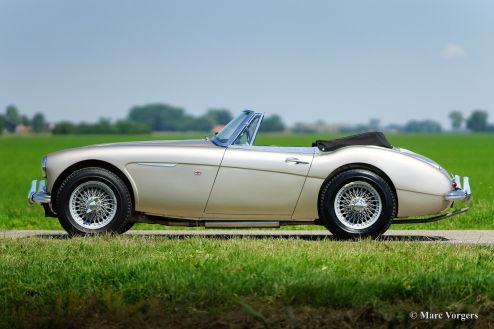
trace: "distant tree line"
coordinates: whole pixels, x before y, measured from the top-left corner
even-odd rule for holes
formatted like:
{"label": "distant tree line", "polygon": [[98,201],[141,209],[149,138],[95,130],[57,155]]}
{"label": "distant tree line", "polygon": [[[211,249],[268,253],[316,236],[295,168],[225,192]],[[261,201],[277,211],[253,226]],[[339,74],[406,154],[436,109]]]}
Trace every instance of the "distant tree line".
{"label": "distant tree line", "polygon": [[[146,105],[133,107],[130,111],[128,117],[128,121],[145,124],[150,127],[154,131],[188,131],[209,132],[215,127],[225,125],[234,118],[229,110],[221,108],[214,108],[207,110],[205,114],[198,116],[187,114],[183,108],[173,106],[166,104],[150,104]],[[261,128],[263,132],[278,132],[283,131],[287,128],[279,115],[272,115],[264,118]]]}
{"label": "distant tree line", "polygon": [[[403,133],[439,133],[444,130],[439,122],[432,120],[412,120],[402,125],[396,124],[381,126],[379,119],[371,119],[367,124],[349,125],[345,125],[329,124],[321,120],[310,123],[297,122],[290,131],[304,133],[322,133],[326,132],[339,133],[355,133],[371,131],[379,131]],[[453,131],[490,132],[494,132],[494,125],[488,123],[488,111],[476,109],[470,113],[469,117],[465,117],[461,111],[452,111],[449,115]]]}
{"label": "distant tree line", "polygon": [[223,125],[227,123],[232,119],[232,115],[229,110],[223,109],[210,109],[203,115],[196,117],[186,113],[183,108],[165,104],[147,104],[149,105],[136,106],[130,109],[127,120],[131,122],[143,124],[147,126],[153,131],[190,131],[209,132],[215,125]]}
{"label": "distant tree line", "polygon": [[57,122],[52,129],[52,133],[57,135],[74,134],[146,134],[150,133],[150,128],[143,124],[131,122],[127,120],[120,120],[114,123],[113,123],[108,119],[101,118],[97,123],[78,123],[76,124],[69,121],[65,121]]}
{"label": "distant tree line", "polygon": [[95,123],[75,123],[68,121],[63,121],[55,123],[53,127],[46,121],[45,116],[41,113],[36,113],[30,118],[25,115],[21,115],[17,108],[13,105],[8,105],[4,114],[0,114],[0,135],[5,131],[9,133],[24,133],[28,132],[37,133],[70,134],[135,134],[150,133],[150,128],[146,125],[125,120],[119,120],[114,123],[107,119],[101,119]]}
{"label": "distant tree line", "polygon": [[261,132],[281,132],[286,130],[286,126],[280,116],[275,114],[270,116],[264,117],[261,126],[259,130]]}
{"label": "distant tree line", "polygon": [[[189,131],[207,133],[219,129],[233,119],[232,113],[228,109],[220,108],[211,108],[202,115],[196,116],[187,113],[183,108],[166,104],[154,103],[134,107],[130,109],[127,118],[113,122],[103,118],[94,123],[74,123],[70,121],[60,121],[51,126],[46,120],[42,113],[37,113],[30,117],[20,114],[15,106],[9,105],[6,109],[4,114],[0,114],[0,134],[4,131],[11,133],[32,132],[37,133],[50,132],[57,134],[146,134],[152,131],[165,132]],[[289,129],[294,132],[313,133],[334,132],[352,133],[378,130],[392,132],[417,133],[438,133],[443,131],[440,123],[432,120],[412,120],[403,125],[393,124],[381,127],[379,119],[371,119],[367,124],[351,125],[344,125],[328,124],[321,120],[310,123],[297,123]],[[454,110],[449,115],[453,131],[494,132],[494,125],[488,123],[488,115],[487,111],[476,109],[466,118],[461,111]],[[281,132],[288,129],[279,114],[264,117],[260,132]]]}
{"label": "distant tree line", "polygon": [[44,115],[42,113],[38,113],[34,114],[32,119],[25,115],[21,115],[16,107],[12,105],[8,105],[6,109],[4,114],[0,114],[0,135],[4,130],[10,133],[14,133],[21,127],[28,129],[36,133],[49,132],[49,126],[45,119]]}
{"label": "distant tree line", "polygon": [[468,130],[475,132],[494,132],[494,125],[488,123],[488,112],[484,110],[476,109],[471,113],[469,117],[465,117],[462,112],[457,110],[453,111],[449,114],[449,118],[451,121],[452,128],[457,131],[461,130],[465,125]]}
{"label": "distant tree line", "polygon": [[326,132],[337,133],[358,133],[372,131],[377,131],[392,132],[396,133],[400,132],[405,133],[438,133],[442,132],[442,127],[438,122],[431,120],[412,120],[403,125],[393,124],[382,126],[381,127],[379,119],[371,119],[367,124],[347,125],[342,125],[328,124],[321,120],[319,120],[313,123],[296,123],[292,129],[293,132],[310,133],[322,133]]}
{"label": "distant tree line", "polygon": [[[32,132],[36,133],[51,132],[58,135],[71,134],[146,134],[152,131],[167,132],[190,131],[208,133],[215,128],[220,128],[233,119],[232,113],[227,109],[221,108],[214,108],[207,110],[205,114],[198,116],[194,116],[185,112],[183,108],[170,105],[157,103],[138,106],[131,108],[126,119],[113,122],[108,119],[102,118],[94,123],[75,123],[67,120],[58,122],[50,126],[42,113],[37,113],[31,118],[20,114],[17,108],[12,105],[7,107],[5,114],[0,114],[0,135],[4,130],[10,133],[23,132]],[[279,115],[272,115],[265,118],[262,127],[263,132],[276,132],[283,131],[287,128]]]}

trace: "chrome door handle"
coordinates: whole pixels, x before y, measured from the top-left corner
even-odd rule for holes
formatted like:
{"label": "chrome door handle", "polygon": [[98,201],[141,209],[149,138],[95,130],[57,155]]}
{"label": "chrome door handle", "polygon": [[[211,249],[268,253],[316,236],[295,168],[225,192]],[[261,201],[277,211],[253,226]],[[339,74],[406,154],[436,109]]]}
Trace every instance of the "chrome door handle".
{"label": "chrome door handle", "polygon": [[288,158],[286,158],[285,162],[288,164],[309,164],[309,162],[304,161],[297,159],[299,158],[290,157]]}

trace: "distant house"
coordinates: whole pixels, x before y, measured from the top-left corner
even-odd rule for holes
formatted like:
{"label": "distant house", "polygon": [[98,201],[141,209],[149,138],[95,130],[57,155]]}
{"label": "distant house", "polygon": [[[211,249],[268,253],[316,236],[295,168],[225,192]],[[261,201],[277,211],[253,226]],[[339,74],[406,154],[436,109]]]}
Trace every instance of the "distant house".
{"label": "distant house", "polygon": [[217,125],[215,125],[212,129],[211,131],[214,133],[216,133],[220,131],[224,128],[225,125],[219,124]]}
{"label": "distant house", "polygon": [[16,134],[25,134],[29,133],[29,127],[21,123],[16,126],[15,131]]}

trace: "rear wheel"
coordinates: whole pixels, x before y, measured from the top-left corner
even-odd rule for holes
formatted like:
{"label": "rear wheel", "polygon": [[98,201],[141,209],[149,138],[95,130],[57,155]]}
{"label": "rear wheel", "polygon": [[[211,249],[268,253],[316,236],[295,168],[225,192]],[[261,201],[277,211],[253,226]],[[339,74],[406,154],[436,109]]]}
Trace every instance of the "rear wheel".
{"label": "rear wheel", "polygon": [[320,217],[323,223],[337,238],[348,239],[353,239],[369,237],[376,238],[385,232],[389,227],[396,214],[396,199],[391,187],[384,179],[372,171],[361,169],[352,169],[339,174],[334,177],[322,187],[319,203],[319,211]]}
{"label": "rear wheel", "polygon": [[78,170],[67,177],[63,182],[58,190],[56,200],[56,207],[60,223],[67,232],[72,235],[82,235],[104,233],[123,233],[132,227],[133,223],[129,220],[132,210],[132,201],[130,193],[122,180],[112,172],[102,168],[91,167]]}

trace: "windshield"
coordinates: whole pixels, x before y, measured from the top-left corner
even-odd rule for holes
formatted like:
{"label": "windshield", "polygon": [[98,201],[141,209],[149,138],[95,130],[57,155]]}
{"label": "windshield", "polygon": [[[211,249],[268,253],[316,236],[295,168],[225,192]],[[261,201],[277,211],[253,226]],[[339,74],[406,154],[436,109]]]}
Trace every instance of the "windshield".
{"label": "windshield", "polygon": [[234,143],[234,145],[252,145],[254,141],[256,131],[259,121],[261,117],[260,115],[257,115],[244,129],[240,135],[238,137]]}
{"label": "windshield", "polygon": [[241,113],[241,114],[231,121],[219,132],[214,137],[218,142],[222,143],[226,143],[232,136],[242,123],[250,114],[249,112],[245,111]]}

